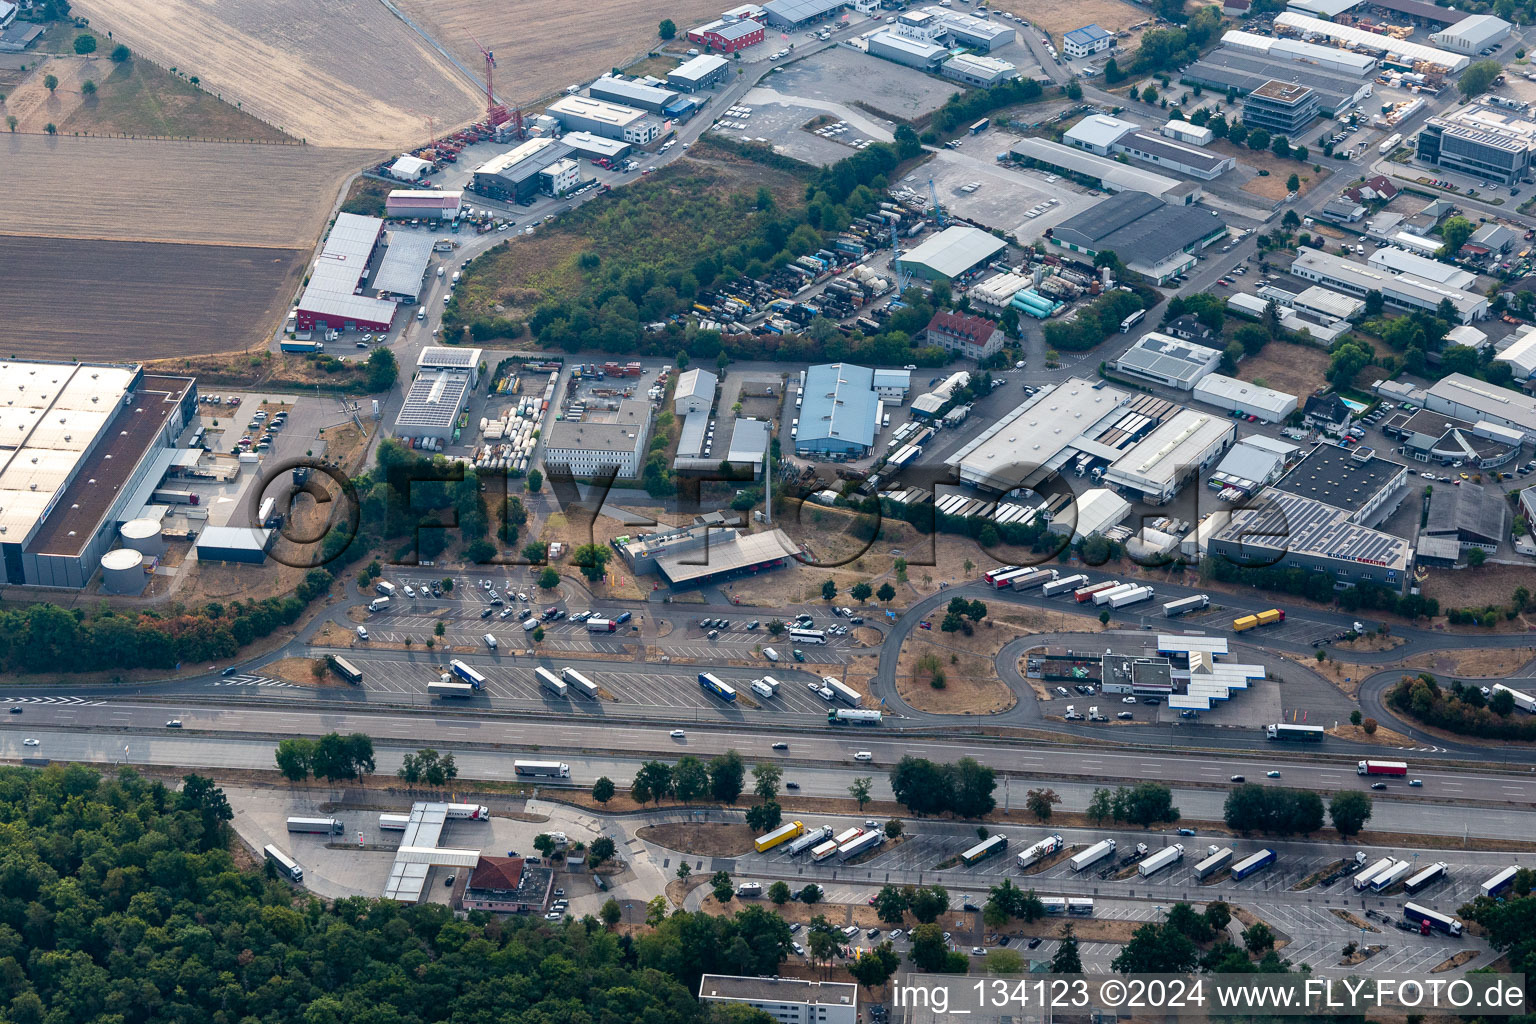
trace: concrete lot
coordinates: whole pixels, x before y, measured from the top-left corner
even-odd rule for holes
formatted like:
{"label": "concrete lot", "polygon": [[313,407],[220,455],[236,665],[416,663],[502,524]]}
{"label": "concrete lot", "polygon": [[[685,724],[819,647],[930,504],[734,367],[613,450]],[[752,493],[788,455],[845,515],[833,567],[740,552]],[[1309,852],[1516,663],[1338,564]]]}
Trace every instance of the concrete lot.
{"label": "concrete lot", "polygon": [[[1036,170],[1015,170],[995,163],[996,154],[1006,152],[1014,136],[989,130],[978,136],[963,138],[962,149],[938,151],[923,167],[904,178],[900,183],[922,194],[928,193],[928,179],[932,176],[941,205],[954,214],[1016,235],[1020,243],[1030,243],[1052,227],[1101,201],[1068,180]],[[1050,208],[1034,218],[1025,217],[1025,211],[1052,200]],[[981,187],[971,194],[959,190],[970,183],[980,183]]]}
{"label": "concrete lot", "polygon": [[784,95],[820,100],[850,106],[862,101],[890,116],[910,119],[937,109],[962,86],[907,67],[877,58],[846,46],[838,46],[789,65],[766,80],[765,86]]}
{"label": "concrete lot", "polygon": [[[772,76],[767,84],[750,90],[740,104],[751,112],[744,116],[727,114],[725,107],[712,112],[715,117],[732,124],[745,124],[742,128],[717,126],[719,132],[727,137],[742,140],[764,139],[785,154],[810,163],[825,166],[847,157],[855,151],[850,144],[857,138],[888,142],[894,137],[891,123],[851,105],[788,91],[781,76]],[[804,129],[804,125],[822,114],[844,121],[850,129],[837,138],[828,138]]]}

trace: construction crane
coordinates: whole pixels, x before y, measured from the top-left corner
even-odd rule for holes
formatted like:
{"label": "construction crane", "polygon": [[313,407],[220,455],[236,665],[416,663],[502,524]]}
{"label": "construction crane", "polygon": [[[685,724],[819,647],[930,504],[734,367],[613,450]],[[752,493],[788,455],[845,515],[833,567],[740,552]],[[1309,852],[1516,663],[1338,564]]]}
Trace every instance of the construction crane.
{"label": "construction crane", "polygon": [[893,250],[891,266],[897,282],[897,293],[898,297],[905,292],[911,282],[913,276],[911,272],[902,266],[899,258],[901,251],[899,247],[897,227],[893,222],[890,226],[891,241]]}
{"label": "construction crane", "polygon": [[494,71],[497,65],[494,53],[470,35],[485,60],[485,84],[487,101],[486,112],[487,123],[493,128],[511,120],[513,124],[513,134],[519,139],[526,137],[520,108],[510,112],[506,106],[496,100],[494,88]]}
{"label": "construction crane", "polygon": [[929,183],[931,196],[934,208],[936,221],[939,228],[946,227],[943,211],[938,199],[934,179],[930,176]]}

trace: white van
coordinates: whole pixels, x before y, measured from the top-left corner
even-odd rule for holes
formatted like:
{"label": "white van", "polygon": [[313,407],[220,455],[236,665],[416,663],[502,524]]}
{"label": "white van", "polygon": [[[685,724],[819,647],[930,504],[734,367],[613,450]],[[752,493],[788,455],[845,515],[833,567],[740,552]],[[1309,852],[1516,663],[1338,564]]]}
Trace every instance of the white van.
{"label": "white van", "polygon": [[[523,621],[522,627],[525,632],[531,632],[541,624],[539,619],[530,616]],[[525,615],[528,610],[524,610]]]}
{"label": "white van", "polygon": [[772,662],[779,662],[779,655],[774,648],[768,647],[769,648],[764,648],[762,652],[765,658],[766,658]]}
{"label": "white van", "polygon": [[356,629],[356,633],[359,639],[363,641],[369,641],[369,636],[368,632],[364,626],[358,626]]}
{"label": "white van", "polygon": [[498,648],[498,642],[495,636],[488,633],[489,634],[484,634],[482,638],[488,648],[494,650]]}
{"label": "white van", "polygon": [[867,751],[859,751],[854,754],[854,759],[863,762],[869,762],[873,760],[873,756],[871,752]]}

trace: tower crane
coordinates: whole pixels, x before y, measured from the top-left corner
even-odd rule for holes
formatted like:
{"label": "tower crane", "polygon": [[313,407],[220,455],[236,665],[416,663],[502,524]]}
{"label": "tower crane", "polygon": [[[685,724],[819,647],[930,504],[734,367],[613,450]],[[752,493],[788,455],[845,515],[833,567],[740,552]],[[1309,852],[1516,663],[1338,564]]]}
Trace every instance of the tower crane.
{"label": "tower crane", "polygon": [[511,120],[514,126],[514,135],[519,139],[524,138],[525,132],[521,109],[516,107],[510,113],[507,106],[497,101],[494,89],[494,70],[498,66],[493,51],[487,48],[471,35],[472,39],[484,58],[485,64],[486,114],[487,123],[494,128]]}
{"label": "tower crane", "polygon": [[931,176],[929,180],[931,198],[934,206],[936,222],[938,227],[942,229],[946,227],[944,214],[938,199],[934,180]]}

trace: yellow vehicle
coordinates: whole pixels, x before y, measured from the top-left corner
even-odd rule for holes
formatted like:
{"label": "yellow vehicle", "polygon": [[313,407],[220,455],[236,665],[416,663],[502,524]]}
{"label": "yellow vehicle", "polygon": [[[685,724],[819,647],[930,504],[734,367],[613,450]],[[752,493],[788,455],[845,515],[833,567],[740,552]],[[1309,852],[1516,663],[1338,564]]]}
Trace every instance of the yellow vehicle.
{"label": "yellow vehicle", "polygon": [[760,854],[784,842],[799,836],[804,832],[803,822],[793,821],[783,825],[756,839],[754,843],[756,849]]}
{"label": "yellow vehicle", "polygon": [[1469,475],[1463,472],[1458,474],[1459,478],[1464,481],[1470,481]]}
{"label": "yellow vehicle", "polygon": [[1240,632],[1260,626],[1273,624],[1284,621],[1285,613],[1278,609],[1269,609],[1253,615],[1244,616],[1233,620],[1233,631]]}

